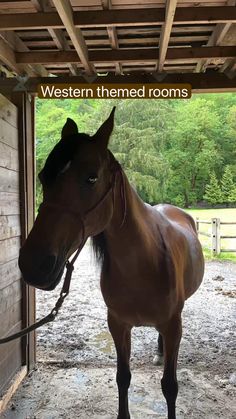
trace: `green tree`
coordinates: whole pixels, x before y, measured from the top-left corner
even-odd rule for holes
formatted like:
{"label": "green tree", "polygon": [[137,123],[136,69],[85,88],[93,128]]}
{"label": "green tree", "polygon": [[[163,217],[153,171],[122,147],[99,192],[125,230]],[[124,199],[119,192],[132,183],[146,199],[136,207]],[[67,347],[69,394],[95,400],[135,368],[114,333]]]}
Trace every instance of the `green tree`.
{"label": "green tree", "polygon": [[214,205],[222,202],[222,192],[217,178],[215,172],[213,172],[210,176],[210,180],[205,189],[204,199],[211,204]]}
{"label": "green tree", "polygon": [[235,184],[233,171],[231,166],[227,165],[223,174],[221,182],[222,196],[222,202],[228,205],[236,201],[236,184]]}
{"label": "green tree", "polygon": [[202,199],[203,194],[206,181],[209,171],[215,170],[222,160],[215,140],[217,133],[219,122],[216,114],[211,103],[200,97],[197,97],[192,100],[178,104],[176,115],[175,125],[173,126],[172,137],[170,141],[170,147],[166,155],[172,170],[172,175],[168,180],[168,199],[172,202],[178,205],[181,201],[183,206],[188,207],[189,205],[194,204]]}

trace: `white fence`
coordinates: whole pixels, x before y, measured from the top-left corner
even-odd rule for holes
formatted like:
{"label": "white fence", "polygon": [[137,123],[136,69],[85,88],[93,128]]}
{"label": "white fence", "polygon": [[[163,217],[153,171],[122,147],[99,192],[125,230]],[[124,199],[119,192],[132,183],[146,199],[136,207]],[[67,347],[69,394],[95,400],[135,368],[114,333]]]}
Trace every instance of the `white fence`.
{"label": "white fence", "polygon": [[[196,226],[199,237],[200,236],[210,237],[210,246],[205,246],[210,249],[213,255],[218,255],[222,252],[236,252],[236,222],[228,222],[222,221],[218,218],[211,218],[211,220],[201,220],[197,218],[196,221]],[[223,226],[227,226],[228,231],[231,225],[235,226],[235,232],[232,234],[227,234],[223,232]],[[227,243],[231,242],[232,244],[229,248],[225,248],[224,243],[227,238]],[[204,225],[204,231],[200,229],[201,225]],[[205,225],[209,225],[209,228],[205,229]],[[234,231],[234,226],[232,230]]]}

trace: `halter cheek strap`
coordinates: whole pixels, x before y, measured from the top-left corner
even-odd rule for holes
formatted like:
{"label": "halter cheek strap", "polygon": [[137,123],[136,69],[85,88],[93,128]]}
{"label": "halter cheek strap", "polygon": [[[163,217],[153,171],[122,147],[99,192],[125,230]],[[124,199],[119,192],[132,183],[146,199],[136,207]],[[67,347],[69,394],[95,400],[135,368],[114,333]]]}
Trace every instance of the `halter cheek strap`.
{"label": "halter cheek strap", "polygon": [[57,316],[60,309],[65,299],[69,293],[70,286],[72,274],[74,269],[74,264],[86,241],[85,232],[85,227],[86,217],[95,210],[97,210],[109,197],[112,192],[112,196],[113,208],[114,206],[114,193],[118,174],[121,176],[120,191],[121,200],[123,207],[123,215],[122,222],[120,226],[121,228],[125,222],[126,214],[126,205],[125,186],[124,175],[120,165],[115,159],[112,165],[114,165],[113,174],[113,178],[112,182],[110,186],[98,203],[91,208],[85,213],[83,217],[81,216],[80,212],[68,210],[67,208],[51,203],[45,203],[41,204],[40,209],[47,207],[55,208],[60,210],[72,213],[78,217],[79,217],[82,225],[82,238],[78,248],[75,254],[72,259],[66,262],[66,273],[62,288],[58,299],[55,305],[49,314],[33,324],[12,335],[8,336],[4,338],[0,339],[0,344],[3,344],[24,336],[29,333],[50,322],[54,321]]}

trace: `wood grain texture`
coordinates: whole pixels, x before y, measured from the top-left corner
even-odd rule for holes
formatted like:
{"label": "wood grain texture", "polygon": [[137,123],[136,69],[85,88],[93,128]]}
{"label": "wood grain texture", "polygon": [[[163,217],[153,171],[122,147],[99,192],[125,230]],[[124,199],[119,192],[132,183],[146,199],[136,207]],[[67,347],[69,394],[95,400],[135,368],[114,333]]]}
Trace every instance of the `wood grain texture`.
{"label": "wood grain texture", "polygon": [[17,150],[18,148],[18,132],[16,128],[8,122],[2,117],[0,115],[0,142],[5,144]]}
{"label": "wood grain texture", "polygon": [[[16,259],[11,260],[8,262],[1,264],[0,265],[0,291],[6,287],[10,285],[21,278],[21,274],[18,265],[18,258],[14,258]],[[1,320],[1,326],[4,321],[3,317]]]}
{"label": "wood grain texture", "polygon": [[6,409],[7,405],[13,396],[19,386],[25,377],[27,373],[27,370],[26,365],[19,370],[14,378],[10,384],[4,395],[0,401],[0,413],[5,411],[4,410]]}
{"label": "wood grain texture", "polygon": [[19,215],[7,215],[3,216],[0,216],[0,239],[3,240],[14,237],[16,237],[20,236],[21,232],[20,219]]}
{"label": "wood grain texture", "polygon": [[[21,351],[21,344],[20,339],[17,339],[17,340],[10,342],[0,346],[0,371],[1,369],[1,365],[4,364],[9,357],[9,353],[20,351]],[[19,321],[12,325],[11,326],[7,331],[8,332],[3,334],[1,331],[1,337],[10,334],[8,335],[16,333],[21,330],[22,326],[22,323],[21,318]]]}
{"label": "wood grain texture", "polygon": [[7,168],[11,170],[18,171],[19,171],[19,160],[18,151],[15,149],[4,143],[0,141],[0,167]]}
{"label": "wood grain texture", "polygon": [[[19,194],[15,192],[1,192],[0,190],[0,216],[14,215],[18,215],[20,213],[20,209]],[[0,239],[2,238],[0,234]],[[1,226],[1,221],[0,224]]]}
{"label": "wood grain texture", "polygon": [[17,172],[4,168],[0,167],[0,192],[14,192],[18,193],[19,191],[19,176]]}
{"label": "wood grain texture", "polygon": [[1,119],[7,122],[14,127],[17,128],[17,109],[15,105],[9,101],[6,97],[1,94],[0,95],[0,119]]}
{"label": "wood grain texture", "polygon": [[20,245],[20,237],[15,237],[8,239],[4,240],[0,240],[0,264],[2,264],[14,259],[18,257],[19,253]]}
{"label": "wood grain texture", "polygon": [[0,363],[1,379],[0,395],[3,394],[4,390],[6,389],[9,382],[19,370],[21,367],[21,351],[20,349],[16,351],[14,347],[13,350],[9,353],[8,357],[4,359],[4,361]]}

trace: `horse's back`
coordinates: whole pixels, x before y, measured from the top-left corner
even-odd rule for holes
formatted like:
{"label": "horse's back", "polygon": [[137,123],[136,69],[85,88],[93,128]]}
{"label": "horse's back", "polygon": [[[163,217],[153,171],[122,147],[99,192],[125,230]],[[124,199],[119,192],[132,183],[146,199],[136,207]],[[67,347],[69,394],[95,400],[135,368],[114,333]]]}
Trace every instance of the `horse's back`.
{"label": "horse's back", "polygon": [[182,272],[180,271],[180,276],[183,276],[184,295],[186,299],[192,295],[199,286],[202,280],[204,271],[204,260],[201,245],[198,239],[195,223],[192,217],[183,210],[172,205],[166,204],[161,204],[153,207],[159,215],[159,227],[167,250],[171,255],[174,265],[179,267],[182,266]]}

